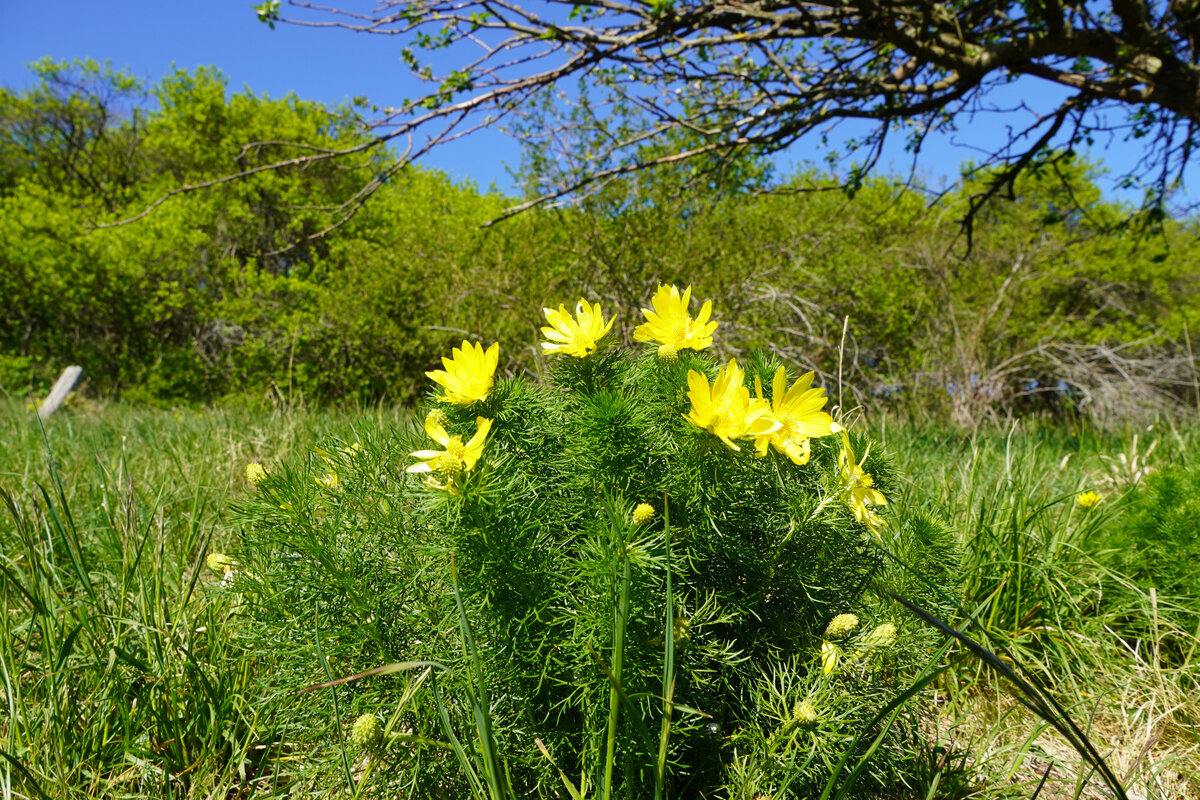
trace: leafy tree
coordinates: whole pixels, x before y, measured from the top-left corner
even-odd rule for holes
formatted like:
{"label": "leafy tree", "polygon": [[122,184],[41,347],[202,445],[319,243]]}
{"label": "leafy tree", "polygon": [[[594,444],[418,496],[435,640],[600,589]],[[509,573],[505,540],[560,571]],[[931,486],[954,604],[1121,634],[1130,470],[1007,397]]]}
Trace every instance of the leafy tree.
{"label": "leafy tree", "polygon": [[[390,174],[382,151],[300,163],[224,181],[231,170],[265,168],[296,152],[334,152],[369,141],[355,108],[331,110],[293,97],[276,100],[229,91],[216,70],[180,71],[148,89],[95,65],[41,63],[41,85],[1,96],[0,269],[0,385],[12,392],[44,387],[67,362],[83,364],[93,391],[168,402],[228,397],[376,401],[413,399],[442,354],[465,338],[506,342],[500,368],[510,374],[543,369],[536,321],[542,308],[589,296],[612,305],[646,302],[661,282],[691,283],[697,293],[727,298],[720,310],[725,356],[767,348],[794,368],[817,370],[847,405],[903,402],[972,422],[1028,404],[1084,405],[1115,418],[1133,406],[1150,411],[1194,391],[1186,342],[1196,327],[1195,226],[1163,218],[1160,237],[1146,239],[1120,224],[1127,210],[1102,201],[1088,165],[1063,156],[1014,182],[1015,202],[984,204],[977,217],[976,246],[965,258],[954,246],[959,220],[991,178],[985,173],[932,204],[893,180],[864,177],[852,198],[818,173],[795,174],[766,195],[756,191],[773,180],[761,152],[751,150],[622,175],[571,208],[536,210],[482,229],[514,202],[414,167]],[[524,174],[532,197],[581,173],[582,162],[561,161],[545,147],[530,149]],[[361,201],[362,181],[385,176],[372,201],[330,227],[328,211]],[[173,195],[132,225],[111,225],[163,197],[182,182],[210,190]],[[647,152],[700,140],[683,130],[642,145]],[[582,129],[574,140],[580,153],[603,149],[602,132]],[[613,335],[630,344],[639,312],[620,314]]]}
{"label": "leafy tree", "polygon": [[0,128],[5,134],[0,140],[0,189],[11,190],[21,178],[51,191],[89,197],[111,211],[128,198],[126,194],[142,176],[136,154],[144,131],[144,115],[140,109],[146,98],[142,84],[129,75],[89,60],[62,62],[44,59],[29,66],[40,82],[23,95],[0,87]]}

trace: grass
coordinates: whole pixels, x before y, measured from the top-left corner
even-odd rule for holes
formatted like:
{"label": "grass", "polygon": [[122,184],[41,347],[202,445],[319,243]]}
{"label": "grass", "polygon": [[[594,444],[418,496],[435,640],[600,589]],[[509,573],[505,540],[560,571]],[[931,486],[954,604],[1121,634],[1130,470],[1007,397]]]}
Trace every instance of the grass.
{"label": "grass", "polygon": [[[1186,464],[1200,433],[1167,425],[1118,436],[1040,428],[969,434],[938,433],[901,427],[884,433],[911,485],[901,503],[941,514],[960,532],[966,557],[963,605],[979,611],[974,633],[1049,688],[1096,745],[1132,797],[1179,797],[1200,795],[1196,689],[1200,670],[1194,651],[1176,664],[1160,659],[1165,639],[1196,641],[1194,632],[1152,623],[1148,637],[1122,624],[1131,615],[1156,620],[1163,604],[1194,607],[1194,599],[1164,597],[1106,568],[1104,555],[1092,546],[1102,529],[1119,522],[1125,503],[1146,475],[1143,456],[1148,442],[1158,442],[1153,465]],[[1005,776],[1026,794],[1047,775],[1040,797],[1105,796],[1071,747],[1013,701],[1009,686],[972,659],[949,673],[939,719],[929,720],[931,736],[948,753],[970,754],[954,766],[988,776],[993,791],[997,776]],[[1098,490],[1105,499],[1093,509],[1083,509],[1074,498],[1084,490]]]}
{"label": "grass", "polygon": [[[313,785],[304,775],[310,752],[320,744],[283,736],[277,710],[285,698],[262,693],[269,660],[245,644],[237,600],[203,566],[205,554],[236,547],[239,535],[224,512],[245,490],[244,465],[303,457],[317,442],[386,431],[404,418],[399,411],[263,413],[235,410],[154,410],[117,405],[80,404],[51,418],[43,432],[23,403],[0,402],[0,596],[0,674],[5,712],[0,718],[0,797],[263,797]],[[897,513],[928,512],[945,517],[962,537],[965,587],[960,604],[975,613],[967,632],[1046,687],[1089,737],[1134,798],[1200,797],[1196,629],[1184,630],[1159,610],[1192,607],[1195,599],[1168,597],[1111,571],[1092,544],[1106,527],[1117,523],[1148,466],[1186,463],[1200,440],[1200,428],[1163,427],[1118,435],[1029,427],[973,434],[886,423],[876,427],[910,484],[894,503]],[[914,770],[922,772],[929,797],[1106,797],[1096,774],[1058,733],[1016,702],[1010,684],[960,649],[937,683],[937,712],[922,722],[925,741],[914,745]],[[1105,497],[1090,511],[1075,504],[1075,494],[1092,488]],[[1134,616],[1150,623],[1132,632],[1123,622]]]}
{"label": "grass", "polygon": [[268,785],[278,769],[265,761],[286,756],[272,741],[271,699],[257,693],[258,656],[238,645],[238,611],[203,568],[205,554],[229,547],[237,541],[222,512],[243,487],[246,462],[282,459],[316,439],[349,431],[353,424],[382,424],[382,418],[360,420],[340,414],[263,415],[234,411],[158,411],[114,405],[81,407],[53,417],[43,430],[23,405],[10,402],[0,410],[0,589],[6,612],[0,619],[0,673],[7,709],[0,727],[0,797],[209,797]]}

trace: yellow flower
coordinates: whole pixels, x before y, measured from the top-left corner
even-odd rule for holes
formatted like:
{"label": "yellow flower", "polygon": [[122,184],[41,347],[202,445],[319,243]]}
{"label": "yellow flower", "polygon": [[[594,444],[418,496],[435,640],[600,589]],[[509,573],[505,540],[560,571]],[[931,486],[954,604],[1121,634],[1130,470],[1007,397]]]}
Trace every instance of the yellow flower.
{"label": "yellow flower", "polygon": [[744,373],[735,360],[731,359],[728,365],[720,368],[717,378],[711,386],[705,376],[693,370],[688,373],[689,397],[692,403],[692,409],[685,419],[697,426],[708,430],[716,435],[727,445],[735,450],[740,450],[733,440],[748,436],[755,437],[769,435],[780,427],[780,423],[774,418],[765,402],[750,401],[749,391],[744,384]]}
{"label": "yellow flower", "polygon": [[480,343],[472,345],[464,340],[461,348],[452,348],[452,358],[442,358],[445,370],[426,372],[427,376],[446,390],[436,398],[440,401],[466,405],[485,399],[491,390],[498,361],[498,342],[494,344],[485,351]]}
{"label": "yellow flower", "polygon": [[677,286],[660,286],[652,300],[652,310],[642,309],[647,322],[636,327],[634,335],[635,340],[645,342],[654,341],[660,343],[659,354],[666,360],[672,360],[679,350],[687,348],[699,350],[709,347],[713,342],[712,335],[717,326],[717,322],[708,322],[712,307],[711,300],[704,303],[697,318],[693,320],[688,312],[691,296],[691,287],[687,288],[681,296]]}
{"label": "yellow flower", "polygon": [[444,451],[428,450],[415,451],[410,455],[423,460],[406,468],[408,473],[435,473],[444,477],[444,481],[430,475],[427,484],[433,488],[453,491],[451,482],[461,472],[471,470],[482,455],[485,440],[493,421],[482,417],[476,419],[477,431],[465,445],[459,436],[450,436],[434,414],[430,414],[425,421],[425,429],[429,437],[444,447]]}
{"label": "yellow flower", "polygon": [[836,669],[840,658],[840,651],[836,645],[827,640],[822,640],[820,651],[820,658],[822,665],[822,673],[827,676]]}
{"label": "yellow flower", "polygon": [[558,353],[583,358],[597,348],[597,342],[609,332],[615,320],[615,315],[605,323],[600,304],[596,303],[593,307],[581,298],[577,304],[574,320],[567,312],[564,306],[560,305],[557,311],[547,308],[542,309],[550,326],[541,329],[544,336],[551,341],[541,343],[542,348],[549,353]]}
{"label": "yellow flower", "polygon": [[839,454],[838,461],[842,480],[847,490],[847,502],[858,521],[863,522],[875,533],[884,521],[869,507],[873,505],[886,505],[887,501],[881,492],[873,488],[873,479],[856,460],[847,433],[842,430],[843,448]]}
{"label": "yellow flower", "polygon": [[268,476],[264,467],[258,462],[247,464],[246,471],[246,479],[252,485],[257,486],[264,482]]}
{"label": "yellow flower", "polygon": [[[765,456],[769,446],[789,457],[796,465],[803,465],[808,462],[811,452],[809,440],[839,432],[843,429],[830,415],[822,410],[828,398],[824,396],[825,388],[811,388],[814,372],[808,372],[800,378],[788,389],[786,370],[781,366],[773,376],[771,413],[780,424],[779,429],[770,434],[757,437],[755,443],[756,450],[759,456]],[[757,399],[763,400],[761,384],[757,378],[755,382]]]}
{"label": "yellow flower", "polygon": [[649,523],[655,517],[655,511],[653,507],[646,503],[639,503],[632,512],[632,517],[635,524],[639,526],[643,526]]}
{"label": "yellow flower", "polygon": [[340,479],[338,473],[334,471],[331,471],[323,476],[315,478],[316,483],[327,488],[336,490],[340,488]]}
{"label": "yellow flower", "polygon": [[1079,494],[1076,498],[1077,503],[1084,508],[1091,508],[1101,501],[1102,497],[1101,495],[1093,491],[1088,491]]}

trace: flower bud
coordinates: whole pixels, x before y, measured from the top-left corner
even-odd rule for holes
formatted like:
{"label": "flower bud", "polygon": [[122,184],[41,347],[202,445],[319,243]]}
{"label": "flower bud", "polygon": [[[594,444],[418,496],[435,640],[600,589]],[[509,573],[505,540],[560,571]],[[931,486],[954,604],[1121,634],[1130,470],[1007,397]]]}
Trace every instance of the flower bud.
{"label": "flower bud", "polygon": [[866,647],[877,648],[886,648],[891,646],[895,642],[897,633],[897,628],[895,624],[888,622],[880,625],[875,628],[863,638],[861,645]]}
{"label": "flower bud", "polygon": [[685,617],[679,617],[674,620],[673,629],[673,637],[675,645],[681,649],[687,646],[690,642],[692,638],[692,623],[690,619]]}
{"label": "flower bud", "polygon": [[639,526],[647,525],[655,516],[655,511],[653,507],[646,503],[640,503],[634,509],[632,515],[634,523]]}
{"label": "flower bud", "polygon": [[658,348],[657,355],[658,359],[665,363],[675,363],[678,359],[678,347],[673,344],[663,344]]}
{"label": "flower bud", "polygon": [[259,462],[252,462],[246,466],[246,478],[249,483],[254,486],[258,486],[265,481],[267,477],[267,473],[264,467]]}
{"label": "flower bud", "polygon": [[375,714],[363,714],[356,719],[352,727],[350,737],[352,742],[359,748],[371,752],[378,750],[383,741],[383,730]]}
{"label": "flower bud", "polygon": [[809,701],[805,700],[795,704],[792,711],[792,719],[794,723],[804,730],[813,730],[820,724],[820,717],[815,709]]}
{"label": "flower bud", "polygon": [[832,640],[839,640],[844,639],[851,635],[859,627],[859,620],[857,616],[853,614],[846,613],[835,616],[825,630],[825,638]]}
{"label": "flower bud", "polygon": [[227,555],[219,553],[210,553],[206,558],[206,564],[210,570],[219,575],[224,576],[235,569],[239,565],[236,561]]}

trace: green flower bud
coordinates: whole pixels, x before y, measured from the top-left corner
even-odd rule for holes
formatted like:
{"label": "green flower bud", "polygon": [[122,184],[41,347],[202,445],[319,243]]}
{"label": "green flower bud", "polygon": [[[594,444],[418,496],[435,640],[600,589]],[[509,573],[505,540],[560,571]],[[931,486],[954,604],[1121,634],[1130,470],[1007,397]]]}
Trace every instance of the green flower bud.
{"label": "green flower bud", "polygon": [[378,750],[383,741],[383,730],[375,714],[363,714],[357,718],[353,724],[350,737],[352,742],[360,749],[370,752]]}
{"label": "green flower bud", "polygon": [[888,622],[880,625],[875,628],[863,638],[861,645],[865,647],[885,649],[895,643],[897,632],[897,628],[895,624]]}
{"label": "green flower bud", "polygon": [[846,638],[852,634],[859,627],[859,620],[857,615],[847,613],[838,615],[830,622],[825,631],[825,637],[830,640],[841,640]]}
{"label": "green flower bud", "polygon": [[268,476],[264,467],[259,462],[254,462],[247,465],[246,470],[246,479],[252,485],[257,486],[264,482]]}
{"label": "green flower bud", "polygon": [[206,564],[211,571],[223,577],[235,569],[239,565],[236,561],[227,555],[219,553],[210,553],[206,558]]}
{"label": "green flower bud", "polygon": [[682,648],[687,646],[690,642],[692,638],[692,624],[691,620],[685,617],[679,617],[674,620],[673,629],[673,637],[676,646]]}
{"label": "green flower bud", "polygon": [[805,700],[795,704],[792,711],[792,719],[794,723],[804,730],[814,730],[820,723],[820,717],[815,709],[809,701]]}

